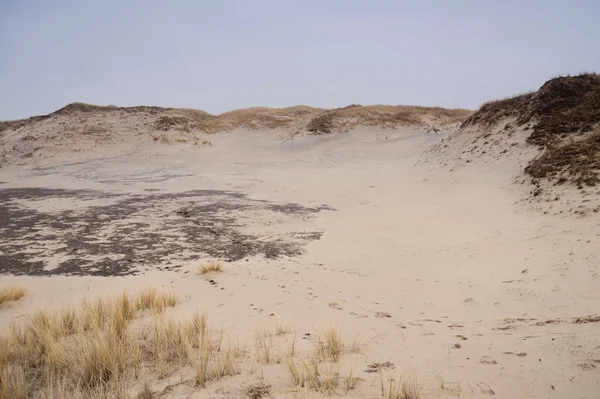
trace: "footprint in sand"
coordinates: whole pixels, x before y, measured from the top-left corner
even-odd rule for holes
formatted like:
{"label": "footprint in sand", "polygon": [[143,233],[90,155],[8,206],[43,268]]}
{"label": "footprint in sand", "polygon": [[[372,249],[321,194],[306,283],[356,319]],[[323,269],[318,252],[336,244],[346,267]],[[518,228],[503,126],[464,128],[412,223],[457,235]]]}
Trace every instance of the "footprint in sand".
{"label": "footprint in sand", "polygon": [[477,384],[476,384],[480,389],[483,394],[488,395],[495,395],[495,393],[488,384],[481,382]]}
{"label": "footprint in sand", "polygon": [[217,287],[218,285],[217,281],[213,279],[207,279],[207,283],[208,281],[210,285],[214,287]]}
{"label": "footprint in sand", "polygon": [[494,365],[498,363],[492,358],[489,356],[485,355],[483,356],[482,356],[479,362],[483,364],[489,364]]}
{"label": "footprint in sand", "polygon": [[516,353],[511,351],[506,351],[508,352],[503,352],[503,354],[508,355],[515,355],[519,357],[526,357],[527,355],[527,353],[525,352],[520,352]]}
{"label": "footprint in sand", "polygon": [[586,361],[578,364],[578,366],[582,369],[587,370],[591,369],[595,369],[598,367],[600,367],[600,359],[587,359]]}
{"label": "footprint in sand", "polygon": [[375,362],[377,363],[372,363],[368,364],[366,369],[363,371],[366,373],[375,373],[379,372],[382,370],[396,369],[394,364],[390,362],[385,362],[381,363]]}

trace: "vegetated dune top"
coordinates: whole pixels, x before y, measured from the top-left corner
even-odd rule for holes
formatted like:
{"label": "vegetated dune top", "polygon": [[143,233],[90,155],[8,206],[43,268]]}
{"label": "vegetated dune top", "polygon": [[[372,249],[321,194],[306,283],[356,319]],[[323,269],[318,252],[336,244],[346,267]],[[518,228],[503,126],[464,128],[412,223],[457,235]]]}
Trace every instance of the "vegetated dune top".
{"label": "vegetated dune top", "polygon": [[496,123],[503,117],[512,116],[517,117],[517,125],[524,125],[532,121],[536,122],[528,141],[533,144],[542,145],[550,144],[571,134],[579,134],[592,130],[600,121],[600,75],[592,73],[555,78],[545,82],[538,91],[484,104],[480,109],[463,122],[463,127],[479,124],[490,125]]}
{"label": "vegetated dune top", "polygon": [[166,108],[147,106],[124,107],[110,106],[100,106],[81,103],[72,103],[50,114],[12,121],[0,122],[0,132],[7,129],[16,130],[56,116],[95,114],[110,112],[120,112],[128,114],[145,114],[155,117],[151,125],[158,130],[182,129],[213,133],[227,131],[237,128],[258,129],[268,129],[283,128],[300,131],[306,130],[316,134],[322,134],[337,131],[347,131],[359,125],[389,127],[396,127],[402,125],[423,125],[435,127],[464,121],[473,112],[465,109],[447,109],[435,107],[405,106],[401,105],[393,106],[378,105],[368,106],[353,105],[336,109],[320,109],[302,105],[284,108],[256,107],[236,110],[217,115],[194,109]]}
{"label": "vegetated dune top", "polygon": [[547,81],[538,91],[484,104],[480,109],[462,123],[461,131],[473,126],[479,130],[489,129],[511,118],[518,127],[523,126],[527,132],[526,142],[539,147],[542,151],[540,156],[530,161],[525,171],[535,179],[550,179],[559,184],[570,182],[580,187],[584,185],[594,186],[600,182],[600,75],[593,73],[587,73],[576,76],[559,77]]}

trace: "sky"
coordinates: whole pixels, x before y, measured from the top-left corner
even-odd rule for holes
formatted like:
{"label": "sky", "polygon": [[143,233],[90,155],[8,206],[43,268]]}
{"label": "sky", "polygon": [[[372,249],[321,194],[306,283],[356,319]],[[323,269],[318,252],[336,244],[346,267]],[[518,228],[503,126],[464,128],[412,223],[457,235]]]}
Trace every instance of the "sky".
{"label": "sky", "polygon": [[542,1],[388,0],[187,0],[0,0],[0,121],[48,113],[72,102],[125,106],[149,105],[203,109],[214,114],[251,106],[283,107],[301,104],[327,108],[356,104],[403,104],[475,109],[486,101],[537,89],[552,76],[600,70],[600,0]]}

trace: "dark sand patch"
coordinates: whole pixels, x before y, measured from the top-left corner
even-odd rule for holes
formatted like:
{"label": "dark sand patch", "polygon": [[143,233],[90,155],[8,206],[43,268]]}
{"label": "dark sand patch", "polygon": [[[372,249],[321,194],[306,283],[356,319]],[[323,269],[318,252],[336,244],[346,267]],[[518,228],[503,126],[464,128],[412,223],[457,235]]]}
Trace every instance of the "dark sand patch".
{"label": "dark sand patch", "polygon": [[[138,274],[151,267],[166,270],[179,269],[182,262],[208,257],[234,261],[257,255],[272,258],[297,256],[303,253],[303,246],[309,241],[319,239],[323,231],[312,231],[301,225],[301,220],[328,207],[307,207],[296,204],[279,204],[251,199],[239,192],[211,190],[193,190],[180,193],[117,194],[90,190],[70,190],[38,188],[0,189],[0,274],[23,275],[74,275],[119,276]],[[241,220],[245,211],[284,214],[299,220],[298,232],[283,235],[271,234],[263,236],[241,232],[245,224]],[[53,212],[43,211],[34,205],[49,200],[61,202],[63,210]],[[77,207],[87,201],[92,205]]]}

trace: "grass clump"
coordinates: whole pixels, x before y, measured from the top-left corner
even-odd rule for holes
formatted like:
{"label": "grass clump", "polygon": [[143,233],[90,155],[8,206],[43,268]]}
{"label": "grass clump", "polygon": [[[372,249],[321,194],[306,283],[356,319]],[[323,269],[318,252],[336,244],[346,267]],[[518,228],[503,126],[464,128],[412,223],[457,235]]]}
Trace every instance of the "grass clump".
{"label": "grass clump", "polygon": [[350,370],[349,376],[345,377],[345,387],[346,391],[349,391],[355,389],[357,385],[360,381],[361,380],[359,376],[355,375],[353,370]]}
{"label": "grass clump", "polygon": [[223,271],[223,264],[219,261],[212,261],[199,265],[198,268],[198,274],[218,273],[222,273]]}
{"label": "grass clump", "polygon": [[23,287],[19,286],[13,286],[0,289],[0,305],[10,301],[17,301],[27,294],[27,289]]}
{"label": "grass clump", "polygon": [[256,359],[261,363],[266,364],[281,363],[281,356],[278,354],[277,347],[275,340],[275,335],[269,327],[264,327],[256,333]]}
{"label": "grass clump", "polygon": [[334,362],[338,362],[343,349],[343,341],[340,333],[334,328],[328,328],[323,332],[322,336],[318,336],[318,349],[321,353],[323,357],[327,358],[331,358]]}
{"label": "grass clump", "polygon": [[[329,394],[333,393],[340,383],[340,376],[336,366],[324,361],[320,358],[318,353],[307,353],[298,358],[289,356],[286,360],[287,370],[293,385],[299,387],[304,387]],[[352,380],[350,382],[346,381],[346,386],[355,386],[357,382]]]}
{"label": "grass clump", "polygon": [[315,343],[310,351],[297,353],[295,347],[295,338],[292,342],[292,349],[288,351],[286,358],[286,363],[287,369],[292,385],[298,387],[302,387],[332,394],[340,385],[347,391],[354,389],[361,379],[351,371],[349,375],[345,377],[341,376],[339,370],[339,363],[340,357],[343,351],[343,341],[340,333],[335,328],[328,328],[322,334],[318,335]]}
{"label": "grass clump", "polygon": [[[57,311],[40,311],[27,318],[24,322],[11,325],[8,334],[0,338],[0,398],[57,397],[126,397],[131,384],[143,376],[165,377],[181,367],[192,367],[195,371],[197,382],[203,386],[208,382],[239,373],[236,355],[239,351],[232,344],[224,351],[223,334],[212,335],[205,316],[195,315],[192,319],[181,321],[165,320],[156,315],[177,302],[177,297],[169,293],[161,293],[149,288],[136,297],[132,297],[125,292],[116,298],[109,300],[84,300],[77,306],[69,306]],[[155,315],[148,326],[133,328],[131,323],[149,309]],[[144,389],[146,398],[151,390],[147,385]]]}
{"label": "grass clump", "polygon": [[[41,311],[30,317],[22,324],[13,324],[7,337],[0,337],[0,398],[57,397],[127,397],[131,385],[143,375],[163,378],[182,368],[192,368],[196,384],[204,388],[209,382],[240,373],[238,359],[245,353],[238,345],[224,344],[223,328],[217,335],[212,333],[205,315],[196,314],[190,319],[180,321],[166,320],[159,316],[167,306],[176,306],[178,299],[174,294],[147,289],[134,298],[125,293],[114,299],[108,300],[82,301],[77,307],[67,307],[55,312]],[[143,315],[147,309],[154,315],[149,324],[133,329],[132,322]],[[146,382],[140,397],[152,397],[151,387]]]}
{"label": "grass clump", "polygon": [[139,296],[135,305],[136,310],[148,310],[155,314],[161,313],[168,307],[173,307],[177,305],[178,298],[174,294],[165,292],[159,292],[154,288],[149,288],[149,289],[142,291]]}
{"label": "grass clump", "polygon": [[390,378],[387,384],[385,382],[383,376],[381,376],[381,393],[383,398],[390,399],[420,399],[423,390],[423,386],[416,378],[410,377],[406,378],[400,377],[396,379]]}

